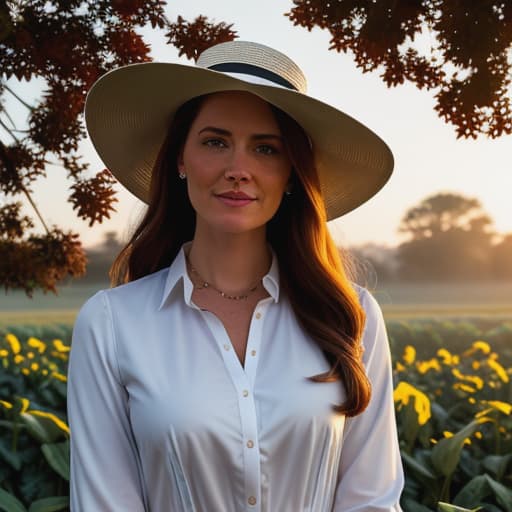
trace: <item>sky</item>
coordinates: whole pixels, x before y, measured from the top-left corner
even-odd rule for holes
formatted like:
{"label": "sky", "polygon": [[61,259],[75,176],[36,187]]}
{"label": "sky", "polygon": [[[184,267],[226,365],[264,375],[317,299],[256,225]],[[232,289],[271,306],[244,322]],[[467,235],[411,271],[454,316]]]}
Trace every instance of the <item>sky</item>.
{"label": "sky", "polygon": [[[433,108],[435,104],[432,92],[420,91],[411,83],[388,89],[377,72],[363,74],[356,66],[351,55],[328,51],[330,34],[317,28],[310,32],[303,28],[294,26],[284,14],[293,7],[291,0],[193,0],[172,0],[166,6],[168,19],[174,20],[179,15],[190,21],[202,13],[213,20],[232,23],[240,39],[251,40],[276,48],[291,57],[303,69],[308,81],[308,94],[345,112],[365,124],[382,137],[391,148],[395,158],[395,168],[390,180],[374,197],[355,210],[329,223],[329,228],[338,245],[352,246],[373,243],[393,247],[405,239],[396,231],[406,211],[427,197],[442,192],[452,192],[478,199],[494,221],[494,229],[501,233],[512,232],[512,208],[510,201],[512,186],[512,135],[493,140],[481,137],[477,140],[457,139],[455,129],[439,118]],[[48,223],[79,232],[85,246],[98,245],[107,231],[115,231],[121,239],[126,239],[143,212],[143,204],[119,185],[118,202],[110,220],[92,227],[77,218],[66,200],[70,183],[65,180],[65,170],[56,167],[48,169],[48,178],[40,180],[34,187],[34,199]],[[193,64],[183,57],[178,59],[177,50],[166,44],[164,32],[149,28],[142,31],[155,60]],[[88,139],[81,144],[82,155],[90,164],[91,174],[104,168]],[[37,83],[16,85],[20,95],[27,99],[36,89]]]}

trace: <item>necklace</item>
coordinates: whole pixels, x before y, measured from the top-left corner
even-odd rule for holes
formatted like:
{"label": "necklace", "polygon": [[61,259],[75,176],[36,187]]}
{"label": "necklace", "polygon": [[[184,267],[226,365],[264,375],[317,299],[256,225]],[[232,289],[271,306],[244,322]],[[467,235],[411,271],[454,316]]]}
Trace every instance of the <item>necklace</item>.
{"label": "necklace", "polygon": [[224,298],[232,300],[238,300],[247,299],[249,295],[257,289],[259,282],[254,286],[248,290],[245,294],[237,295],[232,295],[228,294],[217,288],[212,284],[205,280],[193,266],[187,255],[186,259],[190,269],[190,271],[196,275],[203,284],[198,285],[194,284],[195,287],[200,290],[200,289],[211,288],[221,295]]}

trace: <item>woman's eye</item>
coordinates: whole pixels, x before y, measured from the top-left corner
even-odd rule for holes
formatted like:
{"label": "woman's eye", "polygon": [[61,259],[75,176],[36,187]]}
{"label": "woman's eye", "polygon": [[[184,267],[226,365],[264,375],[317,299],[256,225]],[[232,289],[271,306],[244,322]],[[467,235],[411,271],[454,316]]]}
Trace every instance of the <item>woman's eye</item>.
{"label": "woman's eye", "polygon": [[211,139],[207,139],[203,141],[203,145],[210,147],[219,148],[226,147],[226,145],[224,141],[220,139],[213,138]]}
{"label": "woman's eye", "polygon": [[264,154],[269,155],[275,154],[279,152],[274,146],[263,144],[265,145],[259,145],[257,148],[257,152]]}

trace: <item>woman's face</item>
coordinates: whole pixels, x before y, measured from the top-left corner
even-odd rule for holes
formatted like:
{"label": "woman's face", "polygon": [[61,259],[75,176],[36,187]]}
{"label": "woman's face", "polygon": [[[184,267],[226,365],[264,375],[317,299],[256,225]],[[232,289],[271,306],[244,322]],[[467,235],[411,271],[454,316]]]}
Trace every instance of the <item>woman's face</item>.
{"label": "woman's face", "polygon": [[291,174],[291,165],[278,124],[269,105],[263,100],[249,93],[232,91],[212,94],[205,99],[189,131],[183,149],[178,158],[178,170],[186,175],[189,197],[196,214],[196,229],[206,229],[229,233],[240,233],[263,229],[278,209]]}

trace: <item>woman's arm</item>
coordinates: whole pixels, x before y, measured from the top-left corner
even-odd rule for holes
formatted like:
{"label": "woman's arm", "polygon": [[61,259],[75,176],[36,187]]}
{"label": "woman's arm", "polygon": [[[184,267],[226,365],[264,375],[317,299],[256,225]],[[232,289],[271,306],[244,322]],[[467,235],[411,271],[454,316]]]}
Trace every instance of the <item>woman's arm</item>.
{"label": "woman's arm", "polygon": [[105,292],[99,292],[87,301],[80,311],[74,326],[68,371],[67,411],[71,434],[71,458],[70,499],[72,512],[126,512],[145,512],[145,498],[142,491],[140,464],[128,416],[127,393],[121,382],[116,353],[116,343],[108,301]]}
{"label": "woman's arm", "polygon": [[392,368],[388,340],[382,312],[376,300],[366,289],[362,289],[360,297],[367,316],[363,339],[365,367],[372,386],[372,394],[370,402],[366,410],[358,416],[346,420],[341,458],[341,464],[333,512],[396,512],[401,511],[399,500],[403,487],[404,479],[398,442],[393,400]]}

